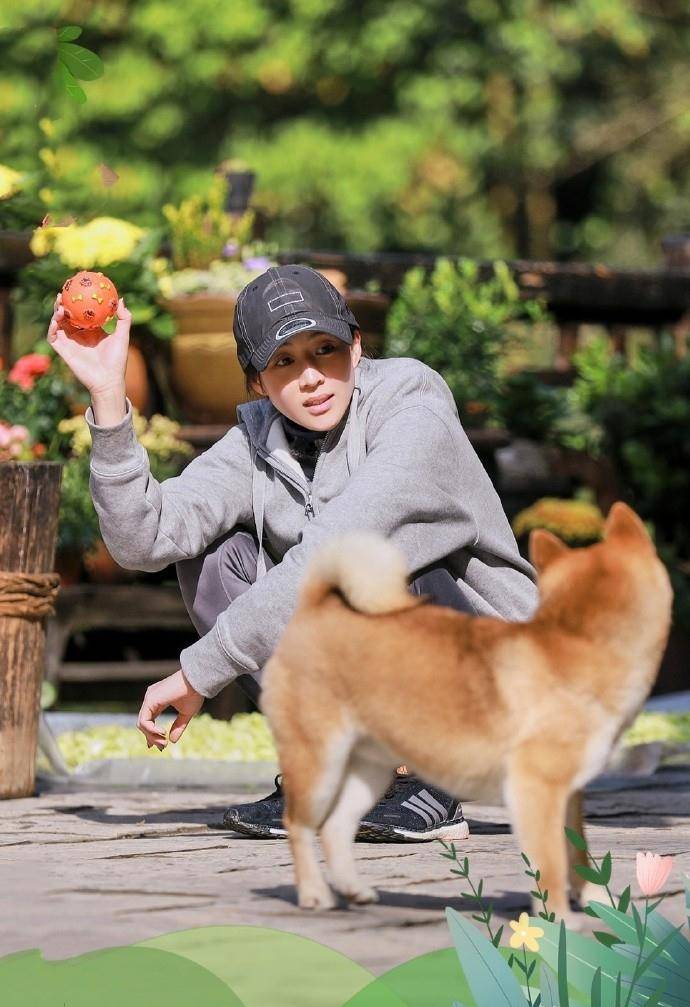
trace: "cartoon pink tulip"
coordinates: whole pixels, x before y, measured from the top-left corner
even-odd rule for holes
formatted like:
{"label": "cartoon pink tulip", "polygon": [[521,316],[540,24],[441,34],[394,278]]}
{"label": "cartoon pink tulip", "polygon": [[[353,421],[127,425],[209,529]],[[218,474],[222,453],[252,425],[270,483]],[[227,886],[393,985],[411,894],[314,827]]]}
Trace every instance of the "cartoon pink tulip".
{"label": "cartoon pink tulip", "polygon": [[662,890],[671,872],[673,865],[673,857],[654,854],[650,852],[638,852],[636,866],[637,880],[641,891],[644,896],[649,897],[656,895]]}

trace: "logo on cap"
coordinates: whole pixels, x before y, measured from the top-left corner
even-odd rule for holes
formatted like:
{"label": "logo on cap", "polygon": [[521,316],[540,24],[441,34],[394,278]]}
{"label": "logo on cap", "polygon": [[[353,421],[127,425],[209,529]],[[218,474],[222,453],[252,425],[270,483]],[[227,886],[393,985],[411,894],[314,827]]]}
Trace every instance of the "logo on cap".
{"label": "logo on cap", "polygon": [[315,327],[317,323],[314,319],[302,317],[300,318],[292,319],[281,326],[276,333],[275,338],[278,341],[287,337],[293,332]]}

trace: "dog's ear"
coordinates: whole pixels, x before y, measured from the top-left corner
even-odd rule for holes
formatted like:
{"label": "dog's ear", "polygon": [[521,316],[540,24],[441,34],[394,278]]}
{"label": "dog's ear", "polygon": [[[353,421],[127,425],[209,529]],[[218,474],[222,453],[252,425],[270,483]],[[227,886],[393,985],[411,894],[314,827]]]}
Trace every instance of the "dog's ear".
{"label": "dog's ear", "polygon": [[536,570],[540,573],[556,558],[569,550],[568,546],[552,533],[544,529],[535,529],[530,533],[529,542],[529,555],[530,561]]}
{"label": "dog's ear", "polygon": [[644,524],[635,512],[628,505],[621,501],[617,501],[611,507],[605,522],[605,538],[635,539],[639,542],[643,541],[647,544],[652,545],[652,541]]}

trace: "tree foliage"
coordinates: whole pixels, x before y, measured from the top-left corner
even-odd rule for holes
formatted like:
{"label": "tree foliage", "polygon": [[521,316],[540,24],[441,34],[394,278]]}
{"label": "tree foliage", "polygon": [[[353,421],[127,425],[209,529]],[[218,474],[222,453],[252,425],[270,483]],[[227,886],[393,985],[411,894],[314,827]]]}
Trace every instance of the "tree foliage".
{"label": "tree foliage", "polygon": [[[57,28],[75,21],[74,9],[58,0],[2,1],[0,104],[1,159],[17,168],[32,170],[37,158],[53,158],[58,177],[43,186],[48,209],[74,213],[107,212],[151,225],[162,203],[190,195],[224,157],[242,158],[258,172],[255,205],[264,223],[264,237],[287,247],[346,247],[360,250],[429,249],[473,256],[594,257],[621,264],[657,263],[659,236],[683,225],[690,212],[690,113],[688,109],[690,11],[676,0],[560,0],[424,0],[232,0],[189,0],[180,6],[157,0],[112,0],[80,4],[81,43],[100,55],[105,75],[82,83],[88,100],[81,105],[50,86],[57,50]],[[118,183],[105,191],[97,167],[104,162],[118,173]],[[54,123],[54,135],[47,140],[35,123],[46,116]]]}

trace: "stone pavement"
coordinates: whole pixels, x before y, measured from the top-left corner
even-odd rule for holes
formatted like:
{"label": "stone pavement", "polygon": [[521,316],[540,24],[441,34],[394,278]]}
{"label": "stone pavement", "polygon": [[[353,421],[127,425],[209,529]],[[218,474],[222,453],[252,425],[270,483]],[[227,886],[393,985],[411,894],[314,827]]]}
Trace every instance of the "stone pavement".
{"label": "stone pavement", "polygon": [[[94,949],[132,943],[176,930],[215,925],[258,925],[306,935],[344,954],[376,975],[421,953],[451,946],[444,914],[445,906],[474,911],[459,898],[464,883],[451,876],[439,844],[356,844],[363,875],[381,891],[378,905],[309,914],[296,908],[289,848],[283,840],[258,841],[208,827],[229,803],[252,797],[209,790],[52,790],[28,799],[0,802],[0,954],[39,947],[47,959],[61,958]],[[618,892],[634,879],[636,850],[648,850],[677,857],[663,913],[678,924],[684,919],[683,877],[690,869],[690,769],[667,769],[624,790],[589,792],[586,804],[590,848],[597,859],[610,849],[614,857],[613,890]],[[494,901],[497,918],[507,921],[526,908],[529,883],[508,829],[505,809],[469,804],[465,808],[472,835],[461,849],[469,856],[473,881],[485,878],[484,894]]]}

